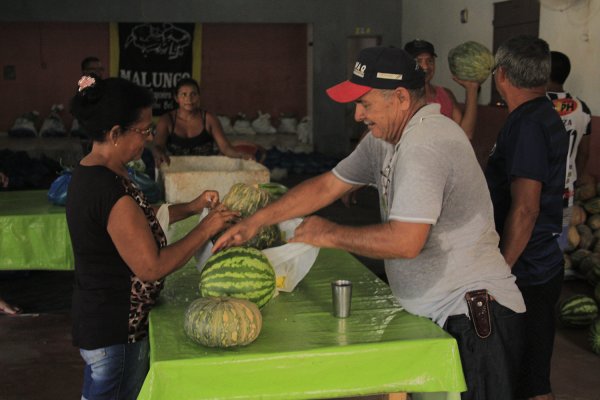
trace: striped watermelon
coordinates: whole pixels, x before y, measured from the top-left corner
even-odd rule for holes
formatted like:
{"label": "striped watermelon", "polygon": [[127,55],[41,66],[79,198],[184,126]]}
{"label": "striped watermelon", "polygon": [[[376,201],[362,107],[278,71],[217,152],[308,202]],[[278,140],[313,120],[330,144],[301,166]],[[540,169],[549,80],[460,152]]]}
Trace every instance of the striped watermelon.
{"label": "striped watermelon", "polygon": [[263,307],[276,293],[275,271],[267,258],[260,250],[250,247],[232,247],[211,256],[207,261],[201,273],[200,280],[200,292],[203,297],[207,296],[220,297],[224,296],[245,299],[252,301],[259,307]]}
{"label": "striped watermelon", "polygon": [[589,335],[589,341],[591,345],[592,351],[593,351],[597,354],[600,355],[600,318],[595,320],[592,324],[590,328]]}
{"label": "striped watermelon", "polygon": [[598,307],[594,299],[585,295],[578,294],[561,301],[559,308],[559,320],[564,326],[571,327],[588,327],[598,316]]}
{"label": "striped watermelon", "polygon": [[194,300],[187,308],[184,317],[184,330],[187,336],[193,340],[205,346],[222,348],[236,346],[244,346],[254,341],[258,336],[262,327],[262,316],[257,306],[253,303],[247,300],[224,297],[217,298],[211,297],[205,297]]}

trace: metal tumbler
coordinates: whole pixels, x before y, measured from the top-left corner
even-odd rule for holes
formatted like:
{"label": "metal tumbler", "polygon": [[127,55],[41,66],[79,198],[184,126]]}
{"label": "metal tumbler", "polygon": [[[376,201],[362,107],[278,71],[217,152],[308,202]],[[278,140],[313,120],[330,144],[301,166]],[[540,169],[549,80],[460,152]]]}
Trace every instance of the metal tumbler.
{"label": "metal tumbler", "polygon": [[345,318],[349,316],[351,307],[352,287],[352,282],[348,280],[338,280],[331,282],[332,291],[333,313],[334,316],[340,318]]}

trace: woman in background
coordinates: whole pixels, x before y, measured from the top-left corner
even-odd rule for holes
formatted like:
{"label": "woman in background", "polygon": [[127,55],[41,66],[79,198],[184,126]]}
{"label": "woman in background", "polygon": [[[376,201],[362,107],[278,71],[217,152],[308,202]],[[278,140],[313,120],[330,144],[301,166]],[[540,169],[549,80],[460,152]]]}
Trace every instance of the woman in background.
{"label": "woman in background", "polygon": [[473,138],[477,115],[477,103],[478,91],[480,86],[478,82],[473,81],[461,80],[453,76],[454,81],[465,88],[465,101],[464,114],[459,106],[453,93],[447,88],[440,86],[434,86],[431,82],[435,73],[435,60],[437,56],[434,50],[433,44],[424,40],[417,39],[405,44],[404,50],[414,57],[417,62],[426,74],[425,81],[426,98],[428,103],[436,103],[440,104],[440,112],[458,123],[471,141]]}
{"label": "woman in background", "polygon": [[143,193],[131,182],[126,167],[127,162],[139,159],[146,143],[152,140],[152,94],[147,90],[121,78],[100,79],[94,76],[84,76],[79,82],[79,89],[71,103],[72,112],[93,142],[91,152],[83,158],[73,172],[67,196],[66,214],[75,260],[75,280],[72,307],[73,328],[72,335],[74,345],[78,347],[85,364],[82,399],[136,399],[148,370],[148,315],[161,291],[164,277],[184,265],[207,240],[228,225],[237,215],[218,204],[218,192],[206,191],[193,201],[168,207],[170,221],[174,222],[201,212],[205,208],[213,208],[206,217],[180,241],[167,246],[165,235]]}
{"label": "woman in background", "polygon": [[153,151],[156,166],[158,167],[164,162],[170,164],[169,155],[181,156],[188,155],[199,155],[206,156],[220,153],[229,157],[235,158],[254,159],[251,155],[237,150],[231,145],[225,136],[219,120],[212,114],[200,108],[199,91],[199,85],[194,79],[184,78],[178,82],[174,91],[174,99],[177,104],[177,108],[164,114],[160,117],[157,125]]}

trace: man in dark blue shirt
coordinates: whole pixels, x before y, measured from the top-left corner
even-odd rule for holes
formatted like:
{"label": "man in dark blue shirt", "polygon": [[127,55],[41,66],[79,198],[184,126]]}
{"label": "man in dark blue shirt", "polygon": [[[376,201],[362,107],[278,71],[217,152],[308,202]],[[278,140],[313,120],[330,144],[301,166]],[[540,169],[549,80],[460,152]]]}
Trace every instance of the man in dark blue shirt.
{"label": "man in dark blue shirt", "polygon": [[545,95],[546,85],[550,72],[550,51],[547,43],[539,38],[528,36],[519,36],[506,41],[497,49],[494,76],[497,89],[507,104],[510,113],[505,124],[501,130],[486,169],[486,177],[494,206],[496,228],[501,238],[500,245],[501,251],[517,279],[517,283],[523,294],[527,309],[526,315],[525,352],[520,373],[519,398],[552,399],[550,383],[550,366],[554,337],[554,308],[559,297],[564,273],[563,256],[555,238],[561,233],[562,217],[562,203],[568,147],[568,136],[560,118]]}

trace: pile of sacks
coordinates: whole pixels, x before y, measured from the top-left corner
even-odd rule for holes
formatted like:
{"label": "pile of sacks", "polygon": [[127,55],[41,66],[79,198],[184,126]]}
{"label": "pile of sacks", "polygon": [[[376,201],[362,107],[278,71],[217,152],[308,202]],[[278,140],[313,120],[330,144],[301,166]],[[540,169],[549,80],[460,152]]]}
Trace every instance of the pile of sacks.
{"label": "pile of sacks", "polygon": [[312,120],[308,117],[304,117],[299,121],[293,116],[287,116],[282,114],[279,119],[279,124],[277,128],[274,127],[271,120],[271,115],[268,113],[263,113],[259,110],[255,119],[251,120],[247,118],[246,114],[240,112],[233,120],[227,116],[219,114],[218,118],[225,134],[231,135],[235,134],[242,135],[271,134],[281,133],[286,134],[294,134],[298,135],[298,142],[305,144],[312,144]]}
{"label": "pile of sacks", "polygon": [[[63,104],[53,104],[47,117],[42,121],[39,132],[37,128],[40,116],[39,112],[35,110],[27,112],[16,118],[12,126],[8,131],[9,137],[22,138],[45,137],[67,137],[67,131],[61,115],[64,110]],[[78,136],[75,132],[79,127],[74,119],[71,129],[71,136]]]}

